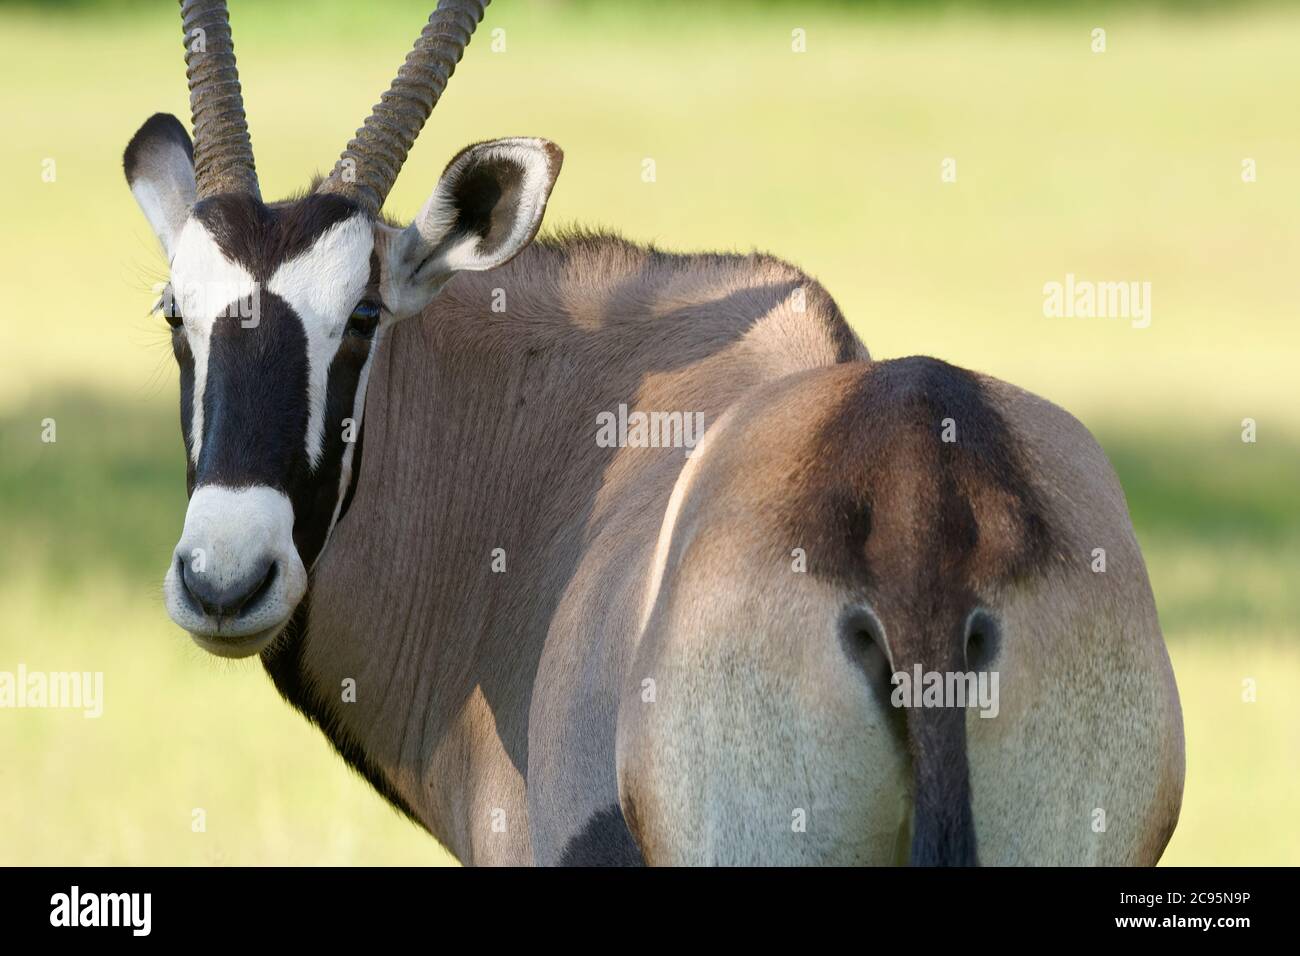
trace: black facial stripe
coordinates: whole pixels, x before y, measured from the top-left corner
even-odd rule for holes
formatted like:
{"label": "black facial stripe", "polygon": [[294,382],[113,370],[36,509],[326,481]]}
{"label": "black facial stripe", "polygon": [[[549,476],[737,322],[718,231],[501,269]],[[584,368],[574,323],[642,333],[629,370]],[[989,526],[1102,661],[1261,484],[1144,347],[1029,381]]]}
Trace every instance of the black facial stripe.
{"label": "black facial stripe", "polygon": [[351,474],[348,485],[344,493],[338,519],[341,522],[350,508],[356,489],[360,473],[363,448],[363,442],[365,426],[364,415],[362,421],[358,423],[351,465]]}
{"label": "black facial stripe", "polygon": [[[372,345],[368,339],[344,333],[326,375],[320,455],[314,468],[307,456],[307,432],[311,418],[309,338],[292,305],[266,288],[277,267],[309,250],[325,231],[357,213],[357,206],[339,196],[314,194],[295,201],[267,206],[248,196],[222,195],[201,201],[193,211],[224,256],[246,268],[257,284],[256,303],[250,298],[228,305],[211,329],[202,399],[202,436],[191,436],[196,369],[183,335],[178,333],[177,358],[181,365],[182,417],[188,451],[198,439],[199,459],[188,467],[189,492],[199,485],[216,484],[232,488],[264,486],[284,492],[293,504],[295,545],[304,564],[310,567],[323,547],[341,495],[349,501],[360,461],[360,423],[356,428],[352,478],[345,490],[340,487],[344,450],[343,420],[352,417],[360,375]],[[371,250],[367,297],[377,297],[380,273],[379,255]]]}
{"label": "black facial stripe", "polygon": [[[345,334],[331,364],[328,374],[320,462],[310,480],[301,482],[291,493],[295,515],[294,539],[301,558],[308,567],[323,548],[335,508],[339,503],[342,461],[347,445],[344,439],[344,420],[353,417],[355,399],[361,373],[372,346],[371,340]],[[359,464],[359,455],[353,454],[353,483]]]}
{"label": "black facial stripe", "polygon": [[180,401],[180,416],[186,464],[187,494],[192,494],[196,483],[196,470],[192,452],[193,442],[192,430],[195,369],[193,355],[182,331],[175,331],[172,336],[173,352],[179,367]]}
{"label": "black facial stripe", "polygon": [[252,305],[247,301],[233,304],[213,323],[203,397],[203,431],[197,470],[197,481],[233,487],[265,485],[288,492],[296,477],[307,472],[305,439],[309,414],[307,340],[302,324],[285,301],[263,289],[255,326],[246,326]]}
{"label": "black facial stripe", "polygon": [[334,194],[312,194],[293,203],[265,205],[246,195],[228,194],[208,198],[196,204],[193,214],[203,225],[227,258],[240,264],[258,281],[266,282],[278,266],[309,250],[319,237],[331,227],[355,214],[359,210],[352,202]]}

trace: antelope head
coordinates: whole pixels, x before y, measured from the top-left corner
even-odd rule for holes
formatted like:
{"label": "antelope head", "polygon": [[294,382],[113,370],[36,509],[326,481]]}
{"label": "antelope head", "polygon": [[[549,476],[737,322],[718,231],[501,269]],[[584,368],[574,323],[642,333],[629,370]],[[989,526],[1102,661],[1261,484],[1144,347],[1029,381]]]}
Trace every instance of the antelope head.
{"label": "antelope head", "polygon": [[181,422],[186,455],[189,508],[163,586],[168,613],[201,647],[224,657],[257,654],[279,634],[306,592],[309,574],[346,507],[354,469],[369,369],[380,341],[391,324],[421,313],[446,281],[460,270],[486,270],[507,262],[534,238],[563,158],[555,144],[536,138],[503,139],[469,146],[452,159],[413,223],[396,229],[378,215],[417,135],[436,104],[484,11],[487,2],[441,0],[391,85],[318,188],[302,198],[267,204],[261,199],[224,1],[181,0],[194,139],[172,115],[154,114],[135,134],[124,153],[125,176],[169,261],[169,283],[159,304],[179,367]]}

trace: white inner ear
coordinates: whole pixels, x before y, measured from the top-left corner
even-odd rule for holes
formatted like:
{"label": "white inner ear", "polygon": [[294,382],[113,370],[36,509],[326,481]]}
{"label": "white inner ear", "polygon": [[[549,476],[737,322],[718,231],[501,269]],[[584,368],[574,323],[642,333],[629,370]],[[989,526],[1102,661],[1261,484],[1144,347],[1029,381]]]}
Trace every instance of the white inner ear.
{"label": "white inner ear", "polygon": [[[480,271],[493,268],[512,257],[533,233],[544,211],[549,192],[549,160],[542,140],[531,138],[513,138],[494,141],[471,149],[446,172],[409,230],[424,248],[435,252],[431,261],[416,278],[420,280],[440,274],[462,271]],[[439,244],[449,240],[457,218],[454,197],[454,185],[469,168],[483,163],[508,163],[521,169],[523,173],[515,216],[509,233],[490,254],[482,250],[480,236],[466,236],[439,249]]]}
{"label": "white inner ear", "polygon": [[309,418],[305,448],[312,469],[318,466],[322,451],[329,369],[352,311],[364,293],[369,282],[370,260],[374,239],[372,223],[359,213],[327,229],[307,251],[277,267],[266,288],[287,302],[301,319],[306,336],[309,377]]}
{"label": "white inner ear", "polygon": [[149,144],[139,161],[139,171],[129,187],[169,259],[174,258],[179,238],[196,198],[196,193],[193,169],[188,155],[180,144],[167,140]]}

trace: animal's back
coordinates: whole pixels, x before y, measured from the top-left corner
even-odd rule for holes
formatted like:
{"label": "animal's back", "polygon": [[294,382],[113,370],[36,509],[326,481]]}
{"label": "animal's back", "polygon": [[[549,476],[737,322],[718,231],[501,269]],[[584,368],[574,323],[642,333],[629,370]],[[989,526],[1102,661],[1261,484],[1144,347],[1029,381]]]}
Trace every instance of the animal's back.
{"label": "animal's back", "polygon": [[[466,861],[557,861],[574,835],[618,803],[613,757],[616,695],[627,672],[661,523],[689,449],[598,442],[600,416],[653,410],[700,417],[706,430],[751,389],[791,374],[867,356],[826,291],[791,265],[764,255],[671,255],[604,235],[576,234],[537,242],[501,269],[455,277],[419,320],[398,325],[376,355],[366,412],[364,459],[352,507],[319,568],[305,665],[321,687],[360,673],[390,682],[386,697],[338,710],[337,721],[362,727],[409,720],[408,699],[426,701],[428,725],[452,730],[395,736],[389,752],[371,755],[423,820]],[[467,762],[493,784],[466,806],[449,782],[463,778]],[[500,836],[471,825],[496,807],[529,823]],[[501,574],[492,571],[492,555],[505,562]]]}
{"label": "animal's back", "polygon": [[[394,788],[465,862],[969,860],[977,833],[981,861],[1152,862],[1168,839],[1181,793],[1181,730],[1171,673],[1118,482],[1082,425],[1044,401],[931,359],[872,363],[826,295],[792,266],[761,256],[668,256],[603,236],[544,243],[501,270],[460,277],[420,322],[403,325],[378,360],[353,516],[316,574],[326,585],[314,607],[304,663],[319,685],[360,674],[386,686],[383,698],[357,702],[333,718],[341,725],[397,724],[421,707],[423,728],[392,736],[392,749],[369,755]],[[908,717],[887,704],[867,616],[853,614],[885,584],[897,607],[919,601],[945,612],[943,633],[925,637],[924,606],[904,607],[909,623],[878,602],[896,641],[918,664],[949,670],[961,661],[960,635],[947,633],[986,601],[1001,630],[1002,714],[992,721],[966,715],[969,742],[954,736],[952,720]],[[690,459],[682,448],[610,447],[597,441],[598,415],[639,409],[703,414],[708,430]],[[957,588],[922,588],[935,567],[995,574],[955,580]],[[922,763],[931,814],[918,825],[912,803]],[[1095,575],[1087,564],[1092,547],[1106,547],[1112,565]],[[953,417],[958,447],[939,446],[943,418]],[[969,765],[970,791],[949,792]]]}
{"label": "animal's back", "polygon": [[462,273],[452,280],[426,312],[427,319],[442,324],[448,317],[492,320],[501,336],[480,327],[467,330],[465,342],[472,347],[512,344],[537,347],[549,344],[576,349],[573,363],[585,373],[597,373],[625,380],[686,367],[711,358],[749,359],[764,362],[764,378],[830,363],[866,358],[868,353],[822,286],[790,263],[764,253],[669,253],[606,233],[572,231],[541,237],[505,266],[485,273]]}

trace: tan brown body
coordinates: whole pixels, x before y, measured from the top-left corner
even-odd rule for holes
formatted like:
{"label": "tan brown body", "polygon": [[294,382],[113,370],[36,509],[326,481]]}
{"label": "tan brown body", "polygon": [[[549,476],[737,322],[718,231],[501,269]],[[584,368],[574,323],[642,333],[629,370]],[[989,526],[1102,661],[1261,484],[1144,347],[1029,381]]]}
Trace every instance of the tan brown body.
{"label": "tan brown body", "polygon": [[[969,805],[982,863],[1155,863],[1174,827],[1181,798],[1183,753],[1179,704],[1144,567],[1115,474],[1086,430],[1065,412],[1020,390],[925,359],[873,364],[824,291],[795,268],[765,256],[668,256],[604,236],[537,242],[499,270],[454,277],[419,320],[399,324],[377,354],[367,400],[363,460],[353,502],[316,569],[300,619],[263,657],[282,692],[318,721],[351,762],[467,863],[889,863],[907,860],[918,774],[957,740],[969,765]],[[990,721],[964,710],[965,733],[910,731],[851,632],[854,609],[868,606],[882,620],[887,654],[940,667],[959,661],[949,630],[972,599],[1000,617],[1001,714]],[[702,413],[709,431],[689,459],[682,448],[599,447],[596,416],[619,407]],[[956,449],[940,449],[936,404],[952,387],[978,406],[956,414]],[[933,506],[957,494],[961,508],[937,522]],[[1106,549],[1107,571],[1091,570],[1093,548]],[[339,688],[354,678],[357,701],[342,703]],[[963,435],[964,415],[981,434]]]}

